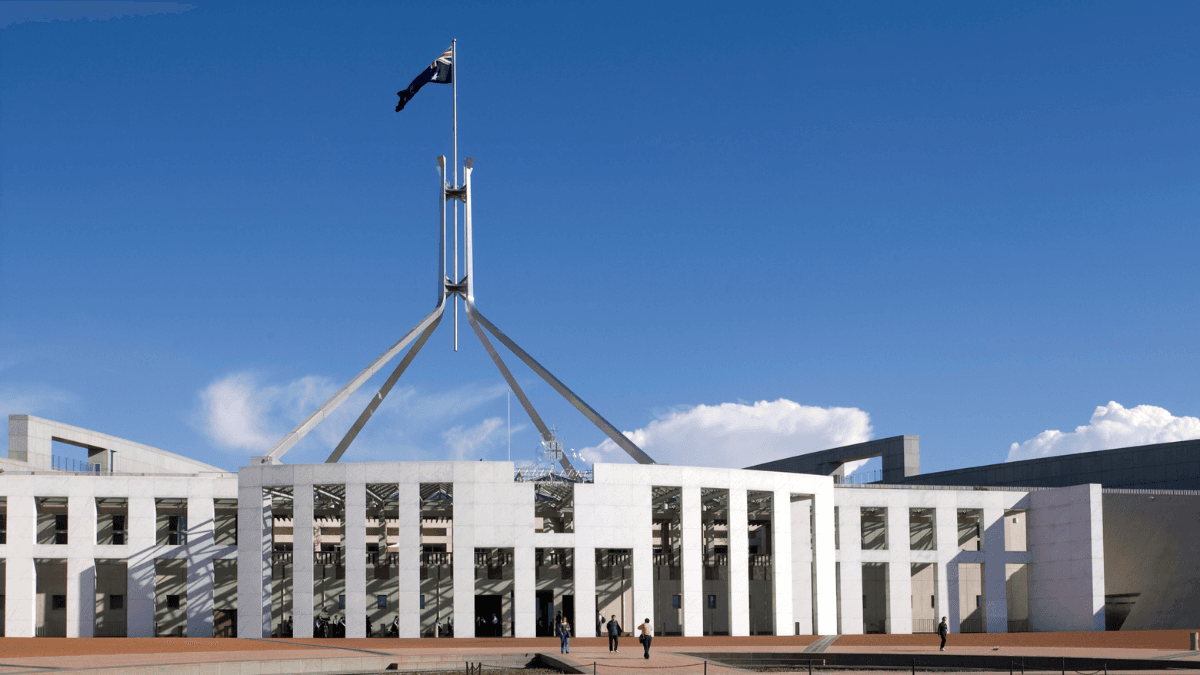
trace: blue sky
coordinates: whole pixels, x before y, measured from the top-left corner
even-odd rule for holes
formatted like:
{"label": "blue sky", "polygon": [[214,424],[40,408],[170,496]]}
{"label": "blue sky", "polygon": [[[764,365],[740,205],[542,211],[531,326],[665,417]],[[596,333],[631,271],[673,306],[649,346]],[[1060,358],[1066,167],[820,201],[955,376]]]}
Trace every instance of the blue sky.
{"label": "blue sky", "polygon": [[[92,19],[44,21],[37,3],[7,3],[0,30],[0,414],[31,413],[153,445],[233,469],[264,449],[433,309],[436,257],[436,155],[450,153],[451,88],[429,84],[397,115],[394,96],[455,38],[459,39],[460,154],[475,157],[476,296],[482,312],[660,461],[738,466],[867,438],[920,434],[925,472],[1033,456],[1200,436],[1200,314],[1196,310],[1200,209],[1200,5],[1193,3],[396,3],[198,3],[192,8],[172,3],[94,3]],[[504,459],[507,421],[503,382],[462,317],[457,355],[448,316],[346,459]],[[524,369],[516,370],[548,422],[592,460],[619,461],[599,432]],[[321,462],[382,376],[286,459]],[[513,398],[513,458],[527,458],[538,439]]]}

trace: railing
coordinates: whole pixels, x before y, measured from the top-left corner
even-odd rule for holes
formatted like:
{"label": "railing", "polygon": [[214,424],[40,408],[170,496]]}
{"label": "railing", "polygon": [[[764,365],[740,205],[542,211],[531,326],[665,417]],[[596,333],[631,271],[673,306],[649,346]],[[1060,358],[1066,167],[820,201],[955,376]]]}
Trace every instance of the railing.
{"label": "railing", "polygon": [[626,551],[616,553],[610,552],[606,555],[598,556],[597,565],[608,567],[623,567],[632,564],[632,557],[631,553]]}
{"label": "railing", "polygon": [[316,551],[314,554],[314,564],[323,565],[340,565],[342,562],[342,551]]}
{"label": "railing", "polygon": [[704,563],[706,567],[724,567],[728,566],[728,558],[727,554],[713,554],[706,559]]}
{"label": "railing", "polygon": [[568,564],[568,556],[564,553],[556,549],[551,549],[544,552],[540,552],[535,553],[535,562],[536,566],[555,566]]}
{"label": "railing", "polygon": [[475,566],[479,567],[486,566],[504,566],[513,564],[513,553],[509,551],[505,551],[494,555],[492,551],[477,551],[475,554]]}
{"label": "railing", "polygon": [[753,568],[756,567],[770,567],[772,563],[772,554],[749,554],[749,566]]}
{"label": "railing", "polygon": [[834,476],[835,484],[852,485],[856,484],[873,483],[882,480],[882,470],[872,470],[870,471],[859,471],[843,477]]}
{"label": "railing", "polygon": [[293,560],[293,551],[272,551],[272,565],[281,565],[292,564]]}
{"label": "railing", "polygon": [[52,455],[51,460],[51,468],[60,471],[83,473],[110,473],[104,470],[102,464],[82,461],[72,458]]}
{"label": "railing", "polygon": [[448,552],[423,552],[421,555],[421,565],[426,566],[452,565],[452,553]]}
{"label": "railing", "polygon": [[936,629],[938,622],[936,619],[912,619],[912,633],[936,633]]}
{"label": "railing", "polygon": [[367,564],[379,566],[398,566],[399,553],[372,552],[367,552]]}
{"label": "railing", "polygon": [[655,553],[653,556],[653,565],[657,567],[666,567],[677,566],[677,561],[676,563],[677,556],[671,553]]}

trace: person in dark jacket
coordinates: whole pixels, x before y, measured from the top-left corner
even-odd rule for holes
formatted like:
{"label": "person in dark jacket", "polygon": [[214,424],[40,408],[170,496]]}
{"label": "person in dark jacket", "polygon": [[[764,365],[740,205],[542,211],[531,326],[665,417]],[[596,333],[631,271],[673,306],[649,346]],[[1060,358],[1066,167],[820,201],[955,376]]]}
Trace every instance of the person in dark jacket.
{"label": "person in dark jacket", "polygon": [[565,616],[562,616],[559,622],[556,626],[556,631],[561,640],[560,649],[561,653],[568,654],[570,647],[569,642],[571,627]]}
{"label": "person in dark jacket", "polygon": [[941,639],[940,651],[945,651],[945,647],[948,630],[947,618],[943,616],[937,628],[937,633]]}
{"label": "person in dark jacket", "polygon": [[616,652],[618,648],[618,639],[622,629],[616,620],[616,616],[612,615],[611,620],[607,623],[607,628],[609,640],[609,648],[610,652]]}

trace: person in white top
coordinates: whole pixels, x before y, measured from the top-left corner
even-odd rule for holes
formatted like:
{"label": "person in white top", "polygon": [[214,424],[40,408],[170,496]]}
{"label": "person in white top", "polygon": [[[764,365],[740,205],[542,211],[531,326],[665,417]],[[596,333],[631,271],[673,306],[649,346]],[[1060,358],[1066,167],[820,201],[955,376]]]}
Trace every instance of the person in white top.
{"label": "person in white top", "polygon": [[639,639],[642,643],[644,648],[644,658],[648,660],[650,647],[653,636],[653,628],[649,619],[650,618],[646,618],[643,624],[639,625],[637,628],[639,632]]}

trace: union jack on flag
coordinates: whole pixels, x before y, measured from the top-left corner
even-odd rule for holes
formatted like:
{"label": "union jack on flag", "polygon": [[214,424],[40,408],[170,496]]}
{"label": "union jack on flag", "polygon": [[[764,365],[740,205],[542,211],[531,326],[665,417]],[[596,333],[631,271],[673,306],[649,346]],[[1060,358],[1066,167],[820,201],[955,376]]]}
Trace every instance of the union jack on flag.
{"label": "union jack on flag", "polygon": [[433,61],[422,73],[418,75],[406,89],[398,92],[399,101],[395,109],[396,113],[401,111],[412,97],[427,83],[447,84],[453,82],[453,69],[452,46]]}

